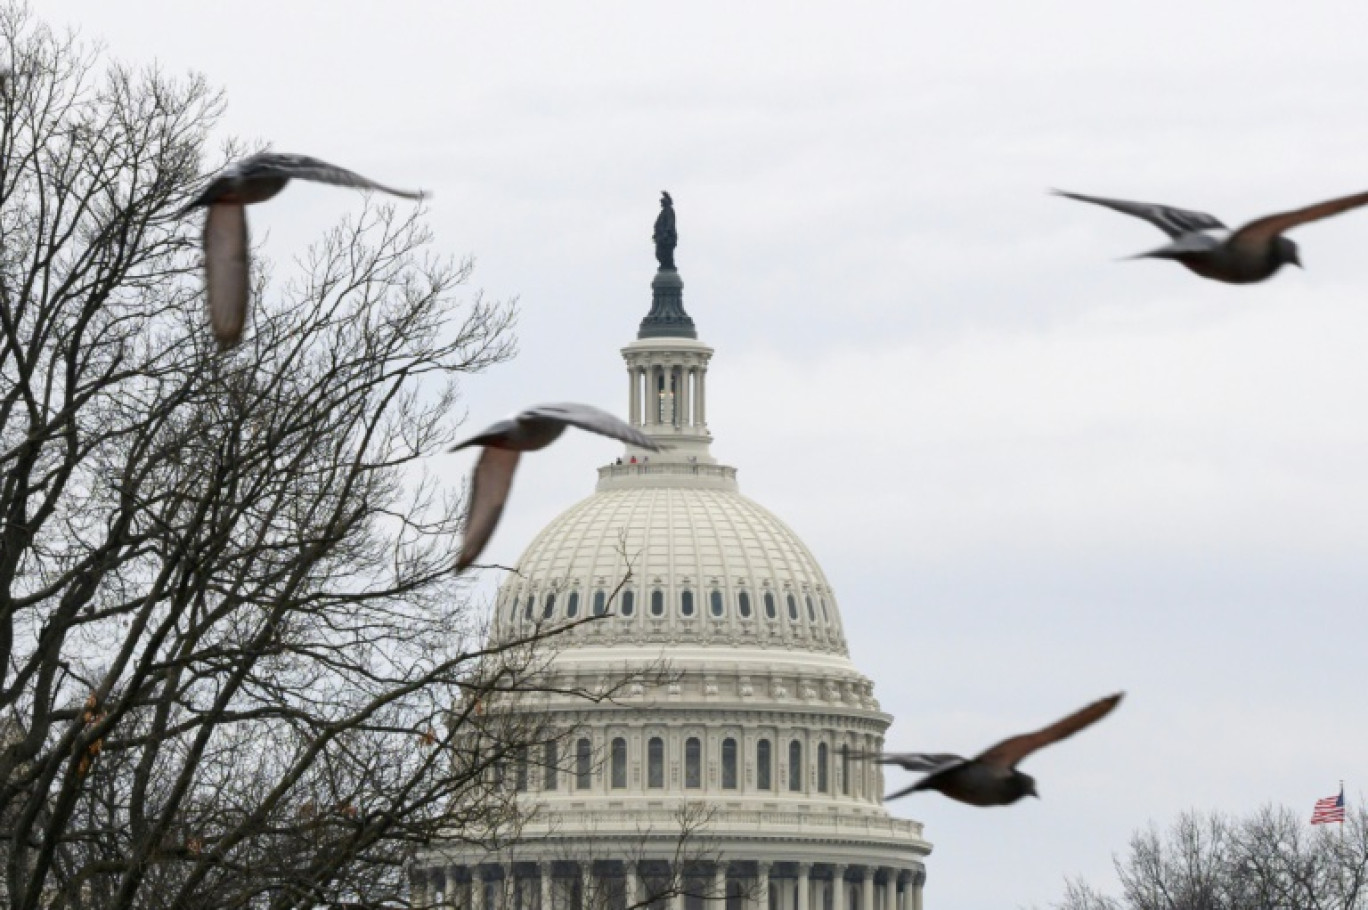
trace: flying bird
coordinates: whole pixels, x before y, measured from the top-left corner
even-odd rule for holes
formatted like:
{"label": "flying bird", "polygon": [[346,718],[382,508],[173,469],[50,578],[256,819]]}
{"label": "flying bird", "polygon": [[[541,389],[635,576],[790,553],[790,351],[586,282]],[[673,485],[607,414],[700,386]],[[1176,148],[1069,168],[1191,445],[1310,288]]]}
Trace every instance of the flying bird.
{"label": "flying bird", "polygon": [[883,764],[896,764],[910,771],[926,773],[917,783],[884,797],[886,802],[920,790],[936,790],[957,801],[980,807],[1008,805],[1028,795],[1038,797],[1034,778],[1017,770],[1015,766],[1035,751],[1070,736],[1103,718],[1117,706],[1125,693],[1118,693],[1093,703],[1053,724],[1038,731],[1008,738],[972,759],[950,754],[900,753],[876,753],[859,756]]}
{"label": "flying bird", "polygon": [[477,435],[450,448],[451,453],[472,446],[482,446],[483,450],[475,467],[466,519],[463,544],[456,566],[458,572],[475,563],[490,538],[501,516],[521,453],[545,448],[559,437],[567,427],[576,427],[652,451],[660,451],[663,447],[645,434],[603,410],[587,405],[575,403],[554,403],[531,407],[511,418],[497,422]]}
{"label": "flying bird", "polygon": [[377,191],[414,200],[425,198],[423,193],[395,189],[375,182],[351,171],[308,156],[283,153],[263,152],[232,163],[215,176],[201,193],[181,213],[200,207],[208,207],[204,231],[204,245],[208,310],[211,327],[222,349],[232,348],[239,342],[245,325],[249,305],[248,232],[244,206],[265,201],[280,193],[292,178]]}
{"label": "flying bird", "polygon": [[1257,219],[1232,232],[1219,220],[1208,214],[1156,204],[1124,201],[1054,190],[1057,195],[1102,206],[1146,220],[1166,233],[1172,240],[1166,245],[1130,258],[1155,258],[1176,260],[1201,277],[1234,284],[1255,283],[1269,278],[1285,264],[1301,266],[1297,243],[1281,235],[1286,231],[1305,223],[1322,219],[1368,204],[1368,191]]}

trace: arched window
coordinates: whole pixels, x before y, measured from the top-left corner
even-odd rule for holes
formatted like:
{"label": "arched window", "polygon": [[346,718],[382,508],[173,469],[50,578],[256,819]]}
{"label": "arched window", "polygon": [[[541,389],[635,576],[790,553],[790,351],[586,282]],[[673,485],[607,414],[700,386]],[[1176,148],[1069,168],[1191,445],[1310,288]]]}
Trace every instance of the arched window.
{"label": "arched window", "polygon": [[770,591],[765,591],[763,598],[766,617],[769,619],[775,619],[777,614],[774,597]]}
{"label": "arched window", "polygon": [[558,741],[552,740],[545,743],[544,750],[544,776],[543,789],[549,791],[557,790],[558,780]]}
{"label": "arched window", "polygon": [[802,745],[797,739],[790,742],[789,751],[788,774],[788,790],[799,793],[802,789]]}
{"label": "arched window", "polygon": [[799,619],[798,609],[796,600],[793,594],[789,593],[787,596],[787,607],[790,620],[795,621]]}
{"label": "arched window", "polygon": [[829,623],[830,620],[826,601],[824,597],[819,599],[819,600],[823,621]]}
{"label": "arched window", "polygon": [[757,742],[756,752],[757,774],[757,788],[761,790],[770,790],[772,785],[771,780],[772,756],[772,749],[770,740],[762,739]]}
{"label": "arched window", "polygon": [[816,613],[811,595],[805,595],[806,607],[810,622],[816,623]]}
{"label": "arched window", "polygon": [[701,788],[701,741],[696,737],[691,737],[686,740],[685,747],[685,779],[684,784],[686,788],[693,789]]}
{"label": "arched window", "polygon": [[529,594],[526,603],[524,614],[525,620],[530,620],[532,619],[535,606],[535,599],[534,595]]}
{"label": "arched window", "polygon": [[738,594],[737,600],[739,615],[743,618],[749,618],[751,615],[751,605],[749,596],[747,592],[743,591]]}
{"label": "arched window", "polygon": [[517,748],[515,752],[515,790],[520,791],[528,791],[529,780],[528,749],[525,745]]}
{"label": "arched window", "polygon": [[687,617],[691,617],[694,613],[694,600],[692,591],[686,588],[681,592],[680,599],[680,611],[682,616]]}
{"label": "arched window", "polygon": [[663,740],[659,737],[652,737],[648,742],[648,763],[647,784],[648,788],[659,789],[664,787],[664,775],[663,771],[664,751]]}
{"label": "arched window", "polygon": [[737,789],[737,743],[735,739],[730,737],[723,740],[721,754],[722,761],[721,776],[721,785],[723,789]]}
{"label": "arched window", "polygon": [[543,619],[549,619],[554,615],[555,599],[555,593],[549,593],[545,599],[543,611]]}
{"label": "arched window", "polygon": [[579,594],[576,590],[569,594],[566,609],[566,614],[567,618],[573,618],[577,616],[579,607]]}
{"label": "arched window", "polygon": [[592,607],[593,615],[601,615],[606,609],[606,592],[600,589],[593,594]]}
{"label": "arched window", "polygon": [[588,738],[580,738],[576,744],[576,790],[589,790],[592,785],[592,764],[591,743]]}
{"label": "arched window", "polygon": [[627,785],[627,744],[625,738],[617,737],[612,740],[610,752],[610,786],[615,789],[624,789]]}
{"label": "arched window", "polygon": [[724,610],[723,596],[719,590],[714,590],[709,594],[711,614],[715,617],[722,617]]}
{"label": "arched window", "polygon": [[841,759],[841,770],[842,794],[848,797],[851,793],[851,770],[849,746],[844,744],[840,747]]}
{"label": "arched window", "polygon": [[657,589],[651,592],[651,602],[650,607],[651,615],[658,617],[663,615],[664,611],[664,596],[661,590]]}
{"label": "arched window", "polygon": [[829,782],[828,762],[829,752],[828,747],[826,743],[820,743],[817,752],[817,786],[818,792],[824,793],[828,792]]}
{"label": "arched window", "polygon": [[621,601],[620,614],[625,617],[633,615],[635,598],[633,590],[629,589],[624,589],[621,594]]}

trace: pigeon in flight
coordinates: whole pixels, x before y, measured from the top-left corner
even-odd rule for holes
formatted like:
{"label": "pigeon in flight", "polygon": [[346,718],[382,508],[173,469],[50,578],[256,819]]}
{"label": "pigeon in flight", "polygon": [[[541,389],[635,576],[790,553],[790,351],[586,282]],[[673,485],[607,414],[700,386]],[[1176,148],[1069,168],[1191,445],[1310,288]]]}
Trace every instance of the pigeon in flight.
{"label": "pigeon in flight", "polygon": [[1332,216],[1368,203],[1368,191],[1257,219],[1232,232],[1219,220],[1208,214],[1155,204],[1124,201],[1054,190],[1057,195],[1110,208],[1148,221],[1170,236],[1171,243],[1131,258],[1158,258],[1176,260],[1201,277],[1234,284],[1256,283],[1272,276],[1284,263],[1301,267],[1297,244],[1281,234],[1299,225]]}
{"label": "pigeon in flight", "polygon": [[1116,707],[1125,693],[1118,693],[1095,702],[1059,721],[1038,731],[1013,737],[1001,742],[971,760],[952,754],[900,753],[877,753],[861,756],[882,764],[896,764],[910,771],[926,773],[917,783],[884,797],[889,801],[919,790],[936,790],[957,801],[981,807],[1008,805],[1027,795],[1038,797],[1034,778],[1015,769],[1016,765],[1035,751],[1074,734],[1101,719]]}
{"label": "pigeon in flight", "polygon": [[414,200],[425,198],[423,193],[399,190],[382,185],[353,172],[308,156],[284,153],[264,152],[233,162],[212,179],[208,185],[185,209],[182,214],[198,207],[208,207],[204,233],[204,246],[209,317],[212,329],[222,349],[232,348],[239,342],[244,328],[249,304],[248,234],[245,205],[266,201],[279,193],[292,178],[383,192]]}
{"label": "pigeon in flight", "polygon": [[573,426],[653,451],[660,451],[663,447],[638,430],[603,410],[587,405],[575,403],[555,403],[530,407],[512,418],[497,422],[480,433],[448,450],[453,452],[472,446],[484,447],[475,469],[466,519],[463,546],[456,567],[459,572],[474,563],[489,540],[501,516],[521,453],[545,448],[559,437],[567,427]]}

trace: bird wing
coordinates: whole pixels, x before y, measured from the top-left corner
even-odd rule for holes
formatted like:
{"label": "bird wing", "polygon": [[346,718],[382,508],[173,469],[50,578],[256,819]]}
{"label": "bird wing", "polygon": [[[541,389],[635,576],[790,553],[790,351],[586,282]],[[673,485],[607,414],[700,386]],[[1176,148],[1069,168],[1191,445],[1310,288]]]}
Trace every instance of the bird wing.
{"label": "bird wing", "polygon": [[1238,229],[1230,238],[1231,245],[1251,244],[1260,248],[1275,237],[1301,224],[1325,218],[1368,204],[1368,191],[1311,205],[1300,209],[1266,216],[1252,221]]}
{"label": "bird wing", "polygon": [[1225,231],[1204,230],[1187,233],[1158,248],[1125,258],[1131,259],[1150,258],[1179,258],[1186,255],[1212,252],[1220,248],[1228,239]]}
{"label": "bird wing", "polygon": [[851,758],[867,760],[882,764],[896,764],[908,771],[917,772],[936,773],[967,762],[962,756],[951,754],[906,753],[854,753]]}
{"label": "bird wing", "polygon": [[660,451],[663,447],[640,431],[611,414],[596,407],[578,403],[553,403],[534,406],[523,411],[515,419],[520,422],[551,421],[575,427],[619,440],[623,442],[653,451]]}
{"label": "bird wing", "polygon": [[239,172],[244,179],[275,178],[298,179],[343,186],[374,190],[409,199],[424,199],[426,194],[418,191],[399,190],[376,182],[351,171],[309,156],[286,153],[263,152],[239,162]]}
{"label": "bird wing", "polygon": [[458,572],[475,563],[488,542],[500,518],[509,493],[520,455],[518,451],[485,446],[478,460],[473,477],[461,551],[456,566]]}
{"label": "bird wing", "polygon": [[1008,768],[1013,767],[1034,751],[1070,736],[1103,718],[1115,708],[1125,693],[1118,693],[1097,701],[1070,715],[1038,731],[1013,737],[999,743],[977,756],[976,761]]}
{"label": "bird wing", "polygon": [[232,348],[240,341],[248,313],[249,303],[248,233],[245,207],[237,204],[220,203],[208,206],[204,231],[204,246],[208,316],[212,330],[222,350]]}
{"label": "bird wing", "polygon": [[1053,189],[1053,194],[1102,206],[1146,220],[1174,238],[1192,232],[1213,229],[1222,229],[1226,226],[1210,214],[1182,209],[1159,204],[1128,201],[1091,196]]}

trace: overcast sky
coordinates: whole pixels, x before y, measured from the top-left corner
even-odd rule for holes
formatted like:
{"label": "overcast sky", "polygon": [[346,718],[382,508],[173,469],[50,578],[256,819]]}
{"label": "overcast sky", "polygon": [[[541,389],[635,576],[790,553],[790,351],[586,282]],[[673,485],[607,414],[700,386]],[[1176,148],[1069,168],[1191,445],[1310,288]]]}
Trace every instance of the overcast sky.
{"label": "overcast sky", "polygon": [[[1048,187],[1177,204],[1233,222],[1368,188],[1368,3],[1234,0],[1230,2],[684,3],[133,2],[42,0],[38,15],[104,39],[118,57],[203,73],[228,94],[222,134],[320,156],[389,183],[432,190],[431,218],[441,250],[477,257],[476,287],[520,301],[520,357],[467,385],[470,419],[482,423],[537,400],[580,399],[625,412],[626,376],[618,353],[649,306],[650,232],[661,188],[675,197],[686,306],[715,353],[708,396],[715,455],[739,468],[742,491],[777,513],[807,541],[837,592],[853,657],[894,720],[891,748],[972,752],[1120,688],[1130,693],[1119,712],[1089,733],[1029,759],[1044,799],[983,811],[925,795],[890,806],[925,823],[931,841],[927,910],[1003,910],[1059,900],[1066,875],[1112,884],[1111,858],[1135,828],[1193,809],[1245,812],[1272,801],[1307,811],[1344,778],[1350,795],[1368,791],[1364,653],[1368,549],[1368,209],[1296,230],[1304,264],[1254,288],[1207,283],[1169,263],[1116,261],[1162,243],[1160,232],[1135,219],[1046,195]],[[527,463],[488,557],[511,563],[538,528],[592,490],[595,468],[618,451],[603,440],[572,438]],[[359,202],[334,190],[300,187],[253,214],[255,233],[282,262]],[[459,483],[470,459],[449,457],[450,482]]]}

